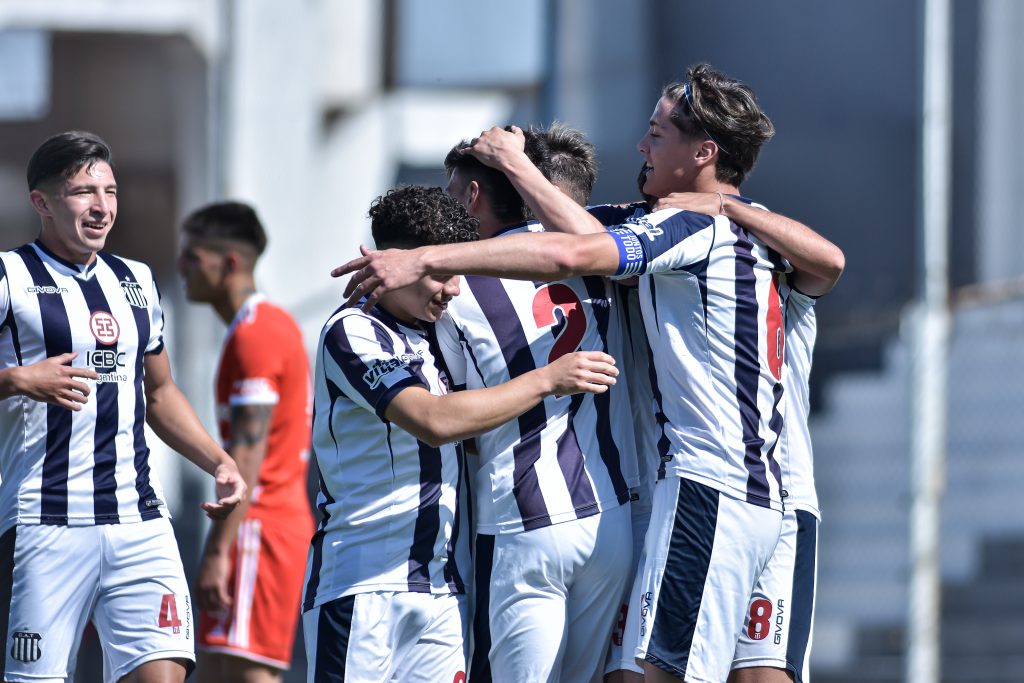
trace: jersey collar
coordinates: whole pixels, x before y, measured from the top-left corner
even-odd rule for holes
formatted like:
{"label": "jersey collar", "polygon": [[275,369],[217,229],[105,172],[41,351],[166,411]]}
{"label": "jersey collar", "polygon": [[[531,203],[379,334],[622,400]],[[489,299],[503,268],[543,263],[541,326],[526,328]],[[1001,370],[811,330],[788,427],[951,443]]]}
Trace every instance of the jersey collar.
{"label": "jersey collar", "polygon": [[86,278],[90,277],[93,273],[100,260],[98,251],[90,264],[77,264],[69,261],[61,257],[54,253],[46,247],[37,239],[31,243],[39,254],[41,258],[60,268],[71,272],[75,277]]}

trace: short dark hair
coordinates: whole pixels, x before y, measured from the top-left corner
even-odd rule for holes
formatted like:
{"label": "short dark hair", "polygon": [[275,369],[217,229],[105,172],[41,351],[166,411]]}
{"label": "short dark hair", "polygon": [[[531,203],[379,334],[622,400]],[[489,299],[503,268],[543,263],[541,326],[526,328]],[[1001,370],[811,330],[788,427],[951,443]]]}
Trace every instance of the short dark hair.
{"label": "short dark hair", "polygon": [[463,140],[454,146],[448,153],[444,161],[445,170],[449,179],[457,169],[466,182],[475,180],[480,186],[482,191],[488,198],[496,218],[504,224],[514,224],[525,220],[530,216],[525,203],[505,174],[498,170],[487,166],[470,154],[468,150],[471,145],[469,141]]}
{"label": "short dark hair", "polygon": [[[496,218],[506,225],[522,222],[530,218],[531,214],[523,199],[503,172],[485,165],[468,152],[471,142],[464,139],[452,148],[445,157],[444,164],[447,175],[450,179],[457,168],[467,181],[476,180],[489,200]],[[546,142],[534,131],[525,131],[525,152],[534,164],[541,168],[547,156]]]}
{"label": "short dark hair", "polygon": [[745,84],[729,77],[706,64],[698,64],[688,69],[688,83],[675,82],[665,87],[661,95],[674,103],[671,119],[678,128],[688,135],[695,136],[705,135],[718,145],[719,153],[716,165],[716,179],[737,187],[741,185],[755,165],[761,146],[773,137],[775,131],[771,120],[760,108],[753,90]]}
{"label": "short dark hair", "polygon": [[596,181],[598,167],[595,147],[582,132],[572,128],[561,122],[555,120],[546,130],[533,128],[528,132],[538,136],[543,141],[546,154],[543,159],[531,159],[548,179],[579,204],[584,206],[589,202],[593,187]]}
{"label": "short dark hair", "polygon": [[261,255],[267,246],[267,236],[255,210],[247,204],[235,201],[223,201],[206,205],[192,212],[183,222],[182,230],[185,235],[200,240],[241,242],[252,247],[257,256]]}
{"label": "short dark hair", "polygon": [[368,214],[371,220],[371,232],[377,248],[412,248],[421,246],[473,241],[478,239],[478,224],[458,201],[444,192],[441,188],[411,185],[393,189],[372,201]]}
{"label": "short dark hair", "polygon": [[88,132],[73,130],[55,135],[49,138],[36,148],[29,160],[26,171],[29,191],[59,178],[66,180],[72,177],[84,167],[90,167],[99,162],[103,162],[113,166],[110,148],[99,136]]}

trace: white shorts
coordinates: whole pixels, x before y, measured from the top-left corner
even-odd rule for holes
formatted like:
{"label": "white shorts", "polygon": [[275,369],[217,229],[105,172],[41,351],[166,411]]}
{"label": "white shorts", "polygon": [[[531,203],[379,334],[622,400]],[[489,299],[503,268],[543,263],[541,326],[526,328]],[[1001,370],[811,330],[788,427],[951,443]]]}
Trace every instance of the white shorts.
{"label": "white shorts", "polygon": [[0,679],[21,682],[63,681],[74,673],[81,635],[86,622],[91,619],[103,644],[104,680],[115,682],[145,662],[162,659],[186,659],[190,670],[194,665],[194,630],[191,601],[172,528],[166,517],[132,523],[74,527],[47,525],[16,525],[0,537],[0,585],[0,598],[9,585],[12,598],[5,622],[5,667]]}
{"label": "white shorts", "polygon": [[488,681],[517,683],[538,681],[586,682],[600,676],[605,662],[607,643],[615,621],[622,592],[630,571],[630,556],[621,550],[631,547],[629,505],[623,505],[588,517],[519,533],[476,536],[476,617],[474,625],[474,651],[470,675],[476,683]]}
{"label": "white shorts", "polygon": [[609,649],[604,671],[605,674],[621,670],[631,671],[643,674],[643,669],[635,661],[632,647],[624,647],[624,640],[631,594],[650,521],[653,486],[641,486],[632,490],[630,503],[632,536],[632,559],[628,580],[624,587],[615,625],[611,635]]}
{"label": "white shorts", "polygon": [[464,644],[468,621],[466,599],[464,595],[405,592],[375,592],[346,596],[315,607],[302,615],[307,664],[307,682],[312,683],[377,683],[387,681],[434,683],[465,683],[466,653]]}
{"label": "white shorts", "polygon": [[811,512],[790,510],[785,513],[779,543],[759,579],[751,596],[744,626],[734,655],[733,668],[772,667],[789,670],[794,673],[795,683],[801,683],[808,679],[808,664],[811,640],[816,578],[817,519]]}
{"label": "white shorts", "polygon": [[750,504],[688,479],[668,476],[655,485],[650,525],[633,593],[633,603],[628,614],[625,643],[635,643],[634,656],[688,682],[719,682],[727,679],[752,590],[779,538],[782,514],[775,510]]}

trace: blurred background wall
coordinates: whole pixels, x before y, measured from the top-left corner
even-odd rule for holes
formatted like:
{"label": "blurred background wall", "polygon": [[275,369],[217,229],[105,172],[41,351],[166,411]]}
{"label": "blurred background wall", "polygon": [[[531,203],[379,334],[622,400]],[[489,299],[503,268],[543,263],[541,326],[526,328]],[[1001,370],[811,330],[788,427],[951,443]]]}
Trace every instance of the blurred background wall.
{"label": "blurred background wall", "polygon": [[[254,203],[270,233],[270,247],[257,272],[260,288],[297,315],[311,349],[342,288],[326,274],[369,240],[366,210],[373,197],[402,182],[444,183],[441,161],[451,145],[492,125],[565,122],[586,132],[598,147],[602,169],[593,202],[631,200],[641,159],[635,148],[663,84],[684,77],[686,66],[703,60],[752,85],[778,129],[743,192],[814,227],[845,249],[848,266],[840,285],[818,305],[820,330],[814,376],[816,468],[824,516],[820,546],[819,599],[812,664],[818,681],[896,681],[902,678],[907,612],[910,368],[905,313],[914,293],[919,216],[922,7],[916,0],[778,0],[766,4],[740,0],[521,0],[514,4],[485,0],[146,0],[0,0],[0,210],[4,249],[32,239],[38,228],[24,185],[24,165],[35,146],[49,135],[71,128],[90,129],[107,139],[115,153],[121,212],[109,249],[151,263],[161,283],[176,378],[212,428],[212,376],[224,329],[209,311],[185,303],[174,269],[178,223],[188,211],[207,201],[230,197]],[[942,523],[943,681],[1019,681],[1024,659],[1024,517],[1019,494],[1024,488],[1024,389],[1024,265],[1020,112],[1024,109],[1024,4],[1013,0],[954,0],[954,108],[951,273],[954,326],[949,368],[948,476]],[[187,570],[194,569],[204,529],[196,504],[210,493],[198,470],[160,448],[154,456],[168,492]],[[301,658],[291,676],[301,681]]]}

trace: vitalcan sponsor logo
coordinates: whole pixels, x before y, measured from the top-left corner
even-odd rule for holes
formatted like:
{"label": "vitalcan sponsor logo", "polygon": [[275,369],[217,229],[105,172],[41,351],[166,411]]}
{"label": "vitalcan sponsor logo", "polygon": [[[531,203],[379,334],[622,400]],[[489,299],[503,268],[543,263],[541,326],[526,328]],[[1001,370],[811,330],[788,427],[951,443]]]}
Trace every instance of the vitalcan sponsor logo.
{"label": "vitalcan sponsor logo", "polygon": [[422,362],[422,352],[402,354],[388,359],[380,359],[374,362],[373,366],[363,375],[363,380],[371,389],[375,389],[387,374],[397,369],[409,366],[416,362]]}
{"label": "vitalcan sponsor logo", "polygon": [[68,293],[68,289],[63,287],[49,286],[30,286],[25,289],[26,293],[38,295],[42,294],[45,295],[59,295]]}
{"label": "vitalcan sponsor logo", "polygon": [[12,633],[12,644],[10,652],[11,656],[18,661],[30,663],[39,660],[42,654],[40,645],[41,639],[41,635],[37,633],[20,631]]}
{"label": "vitalcan sponsor logo", "polygon": [[125,298],[130,305],[137,308],[148,308],[148,302],[143,289],[139,283],[126,279],[120,283]]}

